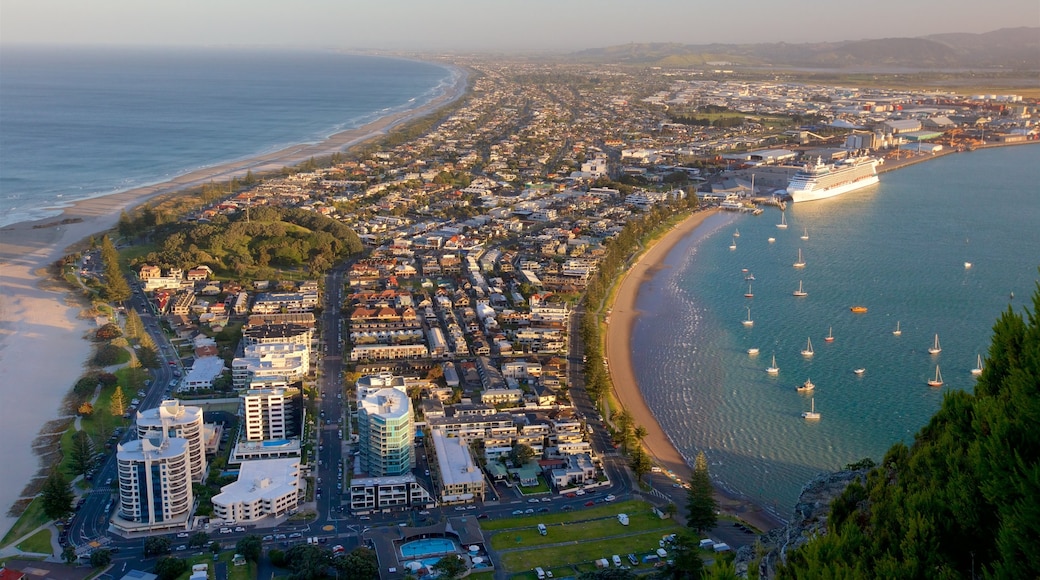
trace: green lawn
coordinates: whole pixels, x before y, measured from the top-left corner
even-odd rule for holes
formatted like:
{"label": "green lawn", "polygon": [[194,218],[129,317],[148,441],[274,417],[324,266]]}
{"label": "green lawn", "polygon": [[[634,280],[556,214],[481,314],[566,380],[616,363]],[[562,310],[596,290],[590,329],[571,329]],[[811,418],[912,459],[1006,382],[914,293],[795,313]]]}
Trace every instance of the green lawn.
{"label": "green lawn", "polygon": [[16,546],[20,550],[27,552],[45,554],[52,554],[52,549],[51,540],[52,534],[49,529],[43,529],[34,534]]}
{"label": "green lawn", "polygon": [[19,518],[11,529],[0,542],[0,547],[5,547],[10,543],[14,541],[49,521],[43,510],[41,501],[33,500],[29,505],[24,513]]}
{"label": "green lawn", "polygon": [[[227,580],[251,580],[257,576],[257,567],[255,563],[249,562],[245,565],[241,566],[233,566],[232,561],[234,554],[233,550],[220,553],[218,557],[219,561],[227,564],[228,574]],[[189,568],[187,572],[179,576],[177,580],[188,580],[191,574],[191,565],[204,563],[209,565],[208,574],[211,580],[216,579],[215,574],[214,565],[218,562],[214,562],[212,554],[207,551],[203,554],[198,556],[193,556],[186,558]]]}
{"label": "green lawn", "polygon": [[[671,530],[677,526],[670,520],[662,520],[645,509],[629,514],[629,526],[623,526],[616,517],[616,513],[626,513],[619,511],[609,516],[598,519],[581,519],[571,523],[564,522],[558,523],[536,522],[545,523],[548,533],[544,536],[539,534],[535,525],[514,530],[506,530],[492,537],[491,546],[497,550],[520,546],[533,546],[557,543],[573,539],[606,537],[616,535],[632,535],[648,531]],[[659,534],[672,533],[669,531]]]}
{"label": "green lawn", "polygon": [[[596,504],[590,507],[579,507],[574,510],[560,511],[554,507],[550,507],[551,511],[547,513],[538,513],[501,519],[482,521],[481,528],[486,531],[493,531],[513,528],[534,527],[538,522],[546,525],[614,517],[619,513],[625,513],[632,517],[641,513],[652,514],[650,505],[641,501],[632,500],[630,501]],[[525,504],[516,504],[516,509],[534,508],[535,504]],[[538,506],[553,506],[549,502]]]}
{"label": "green lawn", "polygon": [[[594,560],[618,554],[627,561],[626,555],[633,552],[638,557],[655,552],[662,536],[681,531],[681,527],[674,520],[658,518],[651,510],[650,504],[640,501],[631,501],[601,504],[575,510],[533,514],[500,520],[482,521],[482,528],[490,538],[491,546],[501,554],[501,568],[512,574],[512,580],[534,578],[533,568],[538,565],[560,577],[576,575],[583,571],[595,569]],[[629,515],[629,526],[623,526],[615,517],[620,513]],[[539,522],[547,526],[547,536],[541,536],[535,528]],[[649,569],[649,565],[641,564],[634,569]]]}
{"label": "green lawn", "polygon": [[[529,550],[524,549],[501,553],[502,564],[507,571],[520,571],[537,565],[546,568],[590,563],[600,558],[610,559],[613,554],[619,554],[627,562],[625,556],[629,553],[634,553],[638,558],[654,552],[659,546],[658,542],[664,534],[658,530],[638,534],[622,535],[596,540],[584,535],[575,539],[567,539],[564,544],[556,544]],[[649,567],[641,563],[639,567]]]}

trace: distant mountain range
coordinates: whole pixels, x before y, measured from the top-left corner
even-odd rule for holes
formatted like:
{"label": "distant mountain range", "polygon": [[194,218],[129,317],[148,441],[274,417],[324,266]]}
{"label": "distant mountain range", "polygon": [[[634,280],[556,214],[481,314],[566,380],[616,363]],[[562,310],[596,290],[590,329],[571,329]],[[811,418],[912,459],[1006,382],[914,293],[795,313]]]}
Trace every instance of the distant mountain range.
{"label": "distant mountain range", "polygon": [[1019,70],[1037,70],[1040,66],[1040,27],[1004,28],[983,34],[965,33],[938,34],[913,38],[893,38],[801,44],[777,43],[751,44],[714,44],[694,45],[675,43],[648,43],[620,45],[581,51],[571,55],[585,61],[670,67],[742,66],[770,66],[849,69],[892,68],[925,69],[996,68]]}

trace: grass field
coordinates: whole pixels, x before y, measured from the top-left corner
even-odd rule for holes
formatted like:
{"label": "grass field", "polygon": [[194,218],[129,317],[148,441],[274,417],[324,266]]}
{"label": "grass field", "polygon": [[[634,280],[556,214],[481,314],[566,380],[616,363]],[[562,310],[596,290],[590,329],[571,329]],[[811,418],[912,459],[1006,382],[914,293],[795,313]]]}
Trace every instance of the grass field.
{"label": "grass field", "polygon": [[49,529],[43,529],[28,538],[16,546],[20,550],[27,552],[45,554],[52,554],[52,549],[51,542],[52,534]]}
{"label": "grass field", "polygon": [[[226,580],[251,580],[257,576],[257,565],[248,561],[246,565],[240,566],[235,566],[231,563],[234,555],[232,551],[226,551],[219,554],[218,561],[223,562],[227,564],[228,575]],[[177,578],[177,580],[188,580],[191,574],[190,569],[192,565],[204,563],[209,565],[208,570],[208,575],[211,580],[216,578],[214,567],[218,562],[215,562],[211,553],[207,552],[201,555],[185,558],[189,566],[189,570]]]}
{"label": "grass field", "polygon": [[43,512],[42,502],[38,500],[34,500],[29,505],[26,510],[7,534],[0,543],[0,547],[6,547],[9,543],[14,541],[49,521],[47,517]]}
{"label": "grass field", "polygon": [[[682,527],[670,519],[661,519],[654,515],[649,504],[641,501],[628,501],[602,504],[573,511],[562,511],[535,514],[482,522],[482,528],[490,538],[490,544],[499,554],[501,567],[518,579],[535,576],[531,571],[536,566],[553,571],[554,575],[564,577],[595,568],[595,560],[618,554],[628,563],[626,556],[631,552],[640,558],[657,550],[662,536],[681,531]],[[629,526],[624,526],[617,519],[619,512],[629,515]],[[546,524],[547,533],[544,537],[537,532],[537,523]],[[648,566],[641,563],[637,569]]]}

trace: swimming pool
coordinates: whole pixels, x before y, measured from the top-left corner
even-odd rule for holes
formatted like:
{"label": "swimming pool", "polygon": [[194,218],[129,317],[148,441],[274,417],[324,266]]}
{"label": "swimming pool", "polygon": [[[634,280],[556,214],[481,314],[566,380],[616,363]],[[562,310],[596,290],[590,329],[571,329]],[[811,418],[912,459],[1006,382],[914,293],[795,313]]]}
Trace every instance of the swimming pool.
{"label": "swimming pool", "polygon": [[401,545],[400,550],[402,557],[408,559],[419,559],[427,556],[440,555],[459,552],[460,548],[459,544],[454,540],[446,538],[428,538],[424,539],[411,541]]}

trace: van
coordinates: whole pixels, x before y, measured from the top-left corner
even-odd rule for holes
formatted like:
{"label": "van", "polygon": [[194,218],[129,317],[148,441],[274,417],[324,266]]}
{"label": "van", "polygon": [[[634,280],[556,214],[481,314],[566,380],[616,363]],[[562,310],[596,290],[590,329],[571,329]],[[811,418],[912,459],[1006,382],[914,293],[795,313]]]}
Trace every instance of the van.
{"label": "van", "polygon": [[536,575],[538,579],[539,580],[544,580],[546,576],[544,570],[540,567],[536,567],[535,570]]}
{"label": "van", "polygon": [[656,551],[657,555],[662,559],[667,557],[667,552],[662,548],[658,548]]}
{"label": "van", "polygon": [[537,523],[537,528],[540,535],[545,536],[547,535],[547,529],[545,525],[540,523],[538,525]]}

